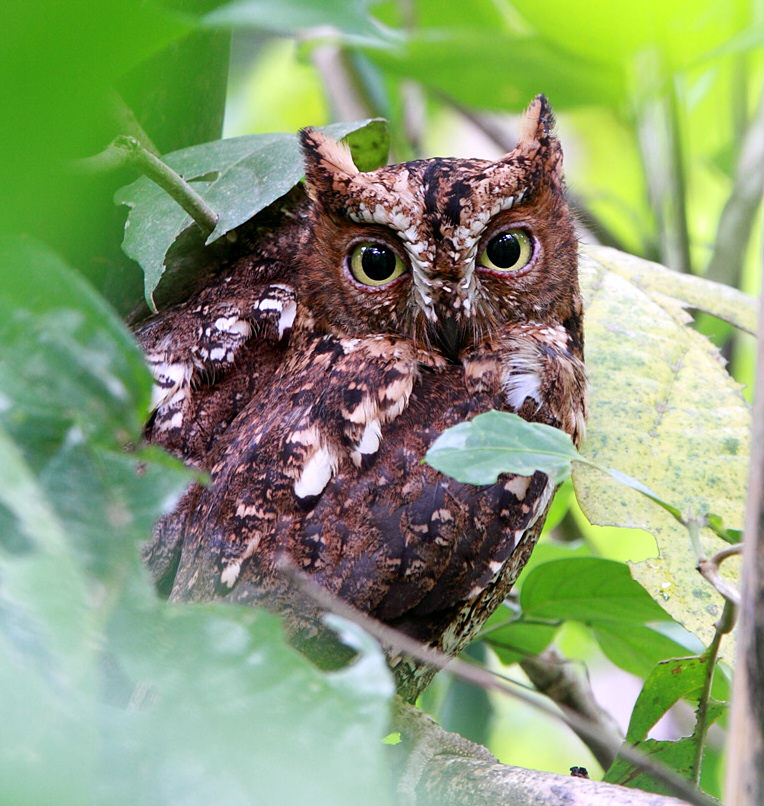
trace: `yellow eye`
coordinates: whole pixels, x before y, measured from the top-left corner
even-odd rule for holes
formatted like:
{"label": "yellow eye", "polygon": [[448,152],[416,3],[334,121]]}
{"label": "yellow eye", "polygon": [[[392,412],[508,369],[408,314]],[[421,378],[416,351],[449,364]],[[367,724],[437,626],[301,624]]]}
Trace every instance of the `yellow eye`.
{"label": "yellow eye", "polygon": [[501,233],[490,240],[486,248],[480,256],[479,264],[484,267],[495,271],[506,272],[518,271],[529,263],[533,255],[533,243],[531,237],[524,229],[512,229]]}
{"label": "yellow eye", "polygon": [[360,243],[354,247],[350,260],[350,269],[352,274],[357,281],[368,286],[384,286],[399,277],[406,271],[406,267],[401,258],[389,247],[382,243]]}

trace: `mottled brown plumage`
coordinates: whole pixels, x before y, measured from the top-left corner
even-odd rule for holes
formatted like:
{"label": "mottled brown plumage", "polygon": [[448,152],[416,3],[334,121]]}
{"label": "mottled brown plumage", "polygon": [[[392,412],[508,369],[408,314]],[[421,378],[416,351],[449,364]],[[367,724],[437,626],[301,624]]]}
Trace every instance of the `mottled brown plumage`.
{"label": "mottled brown plumage", "polygon": [[[176,599],[260,603],[289,614],[288,621],[304,645],[322,634],[313,610],[293,592],[278,567],[285,560],[357,608],[447,653],[458,653],[505,596],[523,566],[540,531],[553,490],[543,473],[529,478],[506,476],[485,489],[458,483],[420,463],[429,445],[446,428],[490,409],[516,411],[526,419],[558,426],[580,441],[585,419],[582,318],[572,218],[564,199],[560,149],[545,99],[539,96],[529,108],[517,148],[499,161],[432,159],[359,173],[346,149],[312,129],[302,133],[307,193],[293,195],[266,230],[260,223],[255,243],[187,302],[150,319],[136,331],[156,379],[156,410],[146,436],[211,474],[210,487],[195,486],[159,527],[147,555],[156,575]],[[430,676],[409,659],[391,658],[402,694],[413,698]]]}

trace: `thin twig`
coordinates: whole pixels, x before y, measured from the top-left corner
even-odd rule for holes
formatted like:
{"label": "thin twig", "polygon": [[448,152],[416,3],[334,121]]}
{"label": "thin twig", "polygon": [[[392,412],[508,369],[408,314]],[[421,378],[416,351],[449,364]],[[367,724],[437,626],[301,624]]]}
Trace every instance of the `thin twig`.
{"label": "thin twig", "polygon": [[695,742],[694,776],[695,784],[699,786],[702,762],[709,725],[708,720],[708,707],[710,702],[712,686],[722,637],[730,632],[734,625],[736,613],[736,606],[727,598],[722,614],[716,623],[714,636],[702,659],[706,664],[703,689],[700,696],[696,713],[696,723],[693,735]]}
{"label": "thin twig", "polygon": [[[448,666],[450,673],[464,681],[480,687],[514,697],[555,718],[560,719],[576,732],[593,742],[603,742],[598,725],[565,707],[556,708],[508,685],[505,678],[423,645],[406,635],[360,612],[318,585],[290,564],[283,562],[279,569],[299,591],[322,609],[340,616],[361,627],[386,647],[409,655],[415,659],[441,669]],[[713,801],[674,771],[651,759],[641,752],[627,745],[622,745],[618,751],[621,757],[655,777],[677,796],[696,806],[713,806]]]}
{"label": "thin twig", "polygon": [[335,44],[323,44],[312,49],[310,56],[312,63],[322,80],[330,103],[333,117],[338,120],[353,120],[378,116],[378,112],[356,71],[351,68],[348,51]]}
{"label": "thin twig", "polygon": [[699,560],[697,568],[703,577],[730,603],[736,607],[740,605],[740,591],[720,576],[720,564],[730,557],[740,555],[743,549],[742,543],[721,550],[710,559],[703,557]]}
{"label": "thin twig", "polygon": [[642,92],[636,103],[636,124],[639,148],[650,204],[654,211],[659,237],[662,263],[680,272],[692,273],[686,206],[686,184],[684,172],[678,104],[672,76],[660,57],[653,52],[643,53],[635,67],[640,74]]}
{"label": "thin twig", "polygon": [[108,147],[97,155],[76,161],[72,166],[76,171],[84,173],[103,173],[129,167],[136,169],[167,192],[195,221],[207,236],[215,229],[219,216],[186,180],[156,156],[143,147],[137,139],[131,136],[121,135],[114,139]]}

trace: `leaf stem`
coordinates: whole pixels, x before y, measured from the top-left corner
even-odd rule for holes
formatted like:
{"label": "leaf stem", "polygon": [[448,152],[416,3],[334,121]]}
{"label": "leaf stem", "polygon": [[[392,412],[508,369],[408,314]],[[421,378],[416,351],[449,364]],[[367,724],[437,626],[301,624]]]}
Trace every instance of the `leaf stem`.
{"label": "leaf stem", "polygon": [[683,524],[687,528],[690,538],[691,543],[699,566],[706,558],[704,550],[700,539],[701,523],[697,518],[690,517],[682,520]]}
{"label": "leaf stem", "polygon": [[695,756],[693,764],[694,783],[699,786],[702,762],[709,726],[708,711],[720,645],[723,636],[731,631],[735,623],[737,607],[727,598],[722,614],[715,625],[715,634],[708,648],[701,658],[706,664],[704,683],[698,704],[695,730],[692,735],[695,742]]}
{"label": "leaf stem", "polygon": [[131,167],[139,171],[169,194],[194,220],[203,232],[208,235],[215,229],[219,216],[186,180],[164,162],[141,145],[137,139],[128,135],[119,135],[102,153],[77,161],[74,165],[76,170],[88,173],[101,173],[127,167]]}

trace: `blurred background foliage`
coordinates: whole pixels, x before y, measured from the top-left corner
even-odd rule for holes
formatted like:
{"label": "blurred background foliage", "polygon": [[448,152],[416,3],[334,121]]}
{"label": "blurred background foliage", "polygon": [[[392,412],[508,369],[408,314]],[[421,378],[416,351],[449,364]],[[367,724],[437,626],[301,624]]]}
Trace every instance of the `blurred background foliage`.
{"label": "blurred background foliage", "polygon": [[[76,650],[60,649],[75,670],[59,678],[53,697],[48,678],[7,673],[3,688],[38,704],[58,742],[13,731],[2,746],[4,770],[27,748],[65,768],[68,737],[86,714],[80,742],[90,753],[76,775],[60,773],[77,801],[124,733],[135,746],[151,735],[150,748],[165,734],[111,710],[125,684],[148,674],[128,636],[147,630],[149,643],[164,644],[148,626],[155,618],[164,632],[179,618],[206,637],[199,648],[182,631],[174,637],[180,653],[222,686],[230,684],[215,658],[221,647],[244,664],[257,665],[257,637],[272,630],[269,621],[238,614],[226,625],[218,612],[159,616],[139,568],[129,562],[125,578],[105,579],[94,567],[101,542],[91,541],[106,510],[128,557],[181,483],[177,468],[168,471],[164,502],[150,482],[164,465],[157,457],[138,457],[151,469],[143,488],[117,460],[125,444],[136,441],[148,386],[113,318],[76,278],[83,277],[123,316],[142,298],[142,273],[119,249],[125,212],[112,204],[113,191],[135,178],[129,170],[96,177],[72,171],[71,161],[100,152],[117,134],[132,133],[160,154],[217,138],[378,116],[390,121],[393,161],[440,155],[496,157],[514,146],[516,117],[537,92],[547,93],[557,113],[571,199],[579,216],[581,241],[599,242],[755,293],[760,290],[761,179],[764,162],[764,2],[760,0],[596,0],[238,0],[28,1],[0,7],[2,95],[0,99],[0,231],[8,236],[0,271],[6,297],[0,452],[28,483],[14,503],[1,495],[2,516],[22,537],[0,541],[0,635],[20,657],[43,650],[46,642],[17,617],[25,608],[52,633],[85,619]],[[442,674],[424,701],[449,726],[488,744],[505,762],[561,772],[574,764],[599,770],[587,749],[567,731],[520,706],[463,687]],[[77,367],[79,345],[98,344],[122,369],[116,373],[131,395],[73,370],[78,401],[130,408],[128,433],[116,433],[107,414],[91,415],[110,435],[83,431],[89,450],[79,453],[68,429],[85,421],[72,409],[70,388],[47,395],[52,415],[20,423],[8,405],[41,376],[22,364],[26,321],[10,303],[43,317],[33,339],[46,346],[44,368]],[[681,630],[618,651],[611,639],[607,658],[590,622],[557,622],[550,635],[564,654],[587,662],[598,696],[625,728],[641,680],[662,656],[701,649]],[[523,578],[542,562],[570,556],[639,561],[655,551],[654,538],[643,532],[590,527],[566,485],[558,496],[543,540]],[[49,536],[65,571],[68,610],[47,614],[33,604],[39,590],[56,588],[50,568],[19,561],[35,534]],[[753,342],[713,317],[699,315],[695,325],[717,342],[739,381],[751,386]],[[380,702],[390,694],[376,654],[367,650],[377,683],[343,681],[356,693],[323,701],[338,720],[367,684]],[[169,782],[156,802],[176,802],[183,771],[204,749],[200,744],[155,774]],[[51,350],[61,322],[44,318],[64,300],[81,311],[84,333],[71,323],[71,342]],[[120,495],[82,496],[81,488],[53,483],[75,469],[84,486],[94,476],[117,483]],[[19,777],[8,779],[5,802],[44,802],[52,787],[25,788]],[[321,686],[281,645],[272,645],[296,670],[285,698],[300,700],[300,687]],[[719,794],[720,748],[716,738],[703,769],[704,789]],[[110,801],[145,799],[149,791],[127,786],[130,764],[118,768],[126,790],[101,794]],[[191,733],[209,729],[186,714],[166,741],[183,744]],[[93,712],[92,690],[107,668],[108,712]],[[682,734],[689,713],[680,711],[661,727],[668,738]],[[156,683],[198,694],[194,681],[169,674]],[[126,535],[114,506],[142,512]],[[482,661],[498,667],[500,658],[481,643],[469,650]],[[82,538],[87,551],[64,548],[64,535]],[[380,725],[380,713],[371,707],[361,730]],[[247,802],[246,786],[234,777],[235,802]],[[95,651],[101,644],[126,665],[127,671]],[[51,516],[22,524],[25,507]],[[377,752],[364,744],[355,756],[367,763]],[[183,705],[169,698],[166,712],[175,720]],[[70,496],[91,515],[75,519]],[[255,720],[253,731],[267,735],[268,724]],[[327,777],[327,802],[339,800]],[[187,803],[210,793],[201,785]],[[93,737],[100,731],[111,738],[102,746]],[[316,742],[310,732],[295,741]],[[14,718],[30,720],[19,707]]]}

